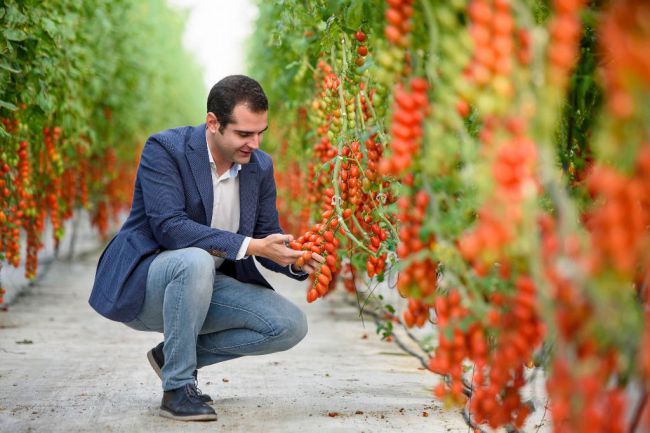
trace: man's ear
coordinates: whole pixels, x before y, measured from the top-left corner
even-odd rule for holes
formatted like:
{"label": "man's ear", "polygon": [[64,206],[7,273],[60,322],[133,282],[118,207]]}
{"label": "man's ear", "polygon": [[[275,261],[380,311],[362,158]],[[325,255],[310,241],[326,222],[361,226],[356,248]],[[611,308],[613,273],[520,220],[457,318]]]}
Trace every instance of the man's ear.
{"label": "man's ear", "polygon": [[211,112],[208,112],[206,116],[206,125],[210,132],[214,134],[215,133],[219,130],[220,124],[215,114]]}

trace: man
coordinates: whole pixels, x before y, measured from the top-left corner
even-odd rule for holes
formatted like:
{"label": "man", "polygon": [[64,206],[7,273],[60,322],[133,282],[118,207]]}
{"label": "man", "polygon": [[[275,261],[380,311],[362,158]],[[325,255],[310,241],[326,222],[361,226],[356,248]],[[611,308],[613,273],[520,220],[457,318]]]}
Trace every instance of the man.
{"label": "man", "polygon": [[278,220],[272,159],[258,148],[267,125],[268,101],[260,85],[249,77],[239,75],[224,78],[212,88],[208,97],[206,123],[196,127],[183,127],[164,131],[150,137],[144,146],[136,179],[132,206],[129,217],[100,257],[90,303],[100,314],[138,330],[164,332],[164,340],[147,354],[150,363],[161,379],[164,392],[160,412],[162,416],[180,420],[216,420],[216,413],[208,404],[213,400],[198,390],[196,370],[202,367],[242,356],[263,354],[290,349],[306,335],[307,327],[305,315],[300,309],[274,291],[257,270],[253,256],[265,267],[302,281],[325,259],[317,254],[300,269],[294,265],[301,253],[285,246],[293,237],[282,233]]}

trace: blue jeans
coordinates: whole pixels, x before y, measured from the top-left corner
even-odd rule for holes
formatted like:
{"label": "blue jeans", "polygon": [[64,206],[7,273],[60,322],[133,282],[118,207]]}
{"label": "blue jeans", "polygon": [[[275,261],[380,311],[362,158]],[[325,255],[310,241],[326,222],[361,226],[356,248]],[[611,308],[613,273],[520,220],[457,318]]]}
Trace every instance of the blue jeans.
{"label": "blue jeans", "polygon": [[286,350],[294,346],[304,338],[307,332],[307,321],[304,313],[295,305],[274,291],[265,287],[243,283],[216,270],[212,255],[196,247],[161,252],[150,265],[143,308],[137,317],[125,325],[138,330],[164,332],[164,364],[162,371],[164,391],[171,390],[195,381],[192,374],[195,369],[247,355],[260,355]]}

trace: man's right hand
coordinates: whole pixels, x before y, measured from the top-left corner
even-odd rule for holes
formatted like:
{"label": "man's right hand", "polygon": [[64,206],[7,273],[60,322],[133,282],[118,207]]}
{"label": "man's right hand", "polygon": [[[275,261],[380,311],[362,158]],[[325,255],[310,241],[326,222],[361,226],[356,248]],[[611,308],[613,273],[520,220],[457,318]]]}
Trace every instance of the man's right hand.
{"label": "man's right hand", "polygon": [[287,244],[293,240],[293,236],[289,234],[273,234],[261,239],[251,239],[245,255],[253,255],[267,258],[283,266],[286,266],[295,263],[298,258],[302,256],[303,252],[294,250],[288,247]]}

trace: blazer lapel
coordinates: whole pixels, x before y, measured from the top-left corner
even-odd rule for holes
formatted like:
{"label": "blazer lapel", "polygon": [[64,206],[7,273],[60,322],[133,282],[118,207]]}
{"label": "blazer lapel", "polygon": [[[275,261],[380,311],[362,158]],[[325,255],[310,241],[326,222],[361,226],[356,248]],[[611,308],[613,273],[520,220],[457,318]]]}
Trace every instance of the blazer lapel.
{"label": "blazer lapel", "polygon": [[238,233],[249,237],[253,234],[259,194],[258,167],[258,163],[251,162],[243,165],[239,174],[240,208],[240,223]]}
{"label": "blazer lapel", "polygon": [[195,128],[191,135],[186,156],[204,206],[206,219],[205,224],[209,225],[211,224],[213,205],[213,193],[211,171],[205,135],[205,123]]}

